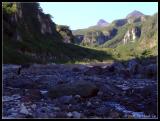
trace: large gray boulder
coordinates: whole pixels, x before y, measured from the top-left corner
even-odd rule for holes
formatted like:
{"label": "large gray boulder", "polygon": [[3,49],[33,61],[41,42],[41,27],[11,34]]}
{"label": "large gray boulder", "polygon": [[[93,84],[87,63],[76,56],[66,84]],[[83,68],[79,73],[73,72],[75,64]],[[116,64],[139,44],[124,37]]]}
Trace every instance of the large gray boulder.
{"label": "large gray boulder", "polygon": [[76,81],[78,82],[64,84],[58,85],[54,87],[50,88],[48,94],[50,98],[54,98],[62,96],[73,95],[79,95],[84,98],[91,97],[97,95],[98,89],[96,85],[90,82],[84,81]]}

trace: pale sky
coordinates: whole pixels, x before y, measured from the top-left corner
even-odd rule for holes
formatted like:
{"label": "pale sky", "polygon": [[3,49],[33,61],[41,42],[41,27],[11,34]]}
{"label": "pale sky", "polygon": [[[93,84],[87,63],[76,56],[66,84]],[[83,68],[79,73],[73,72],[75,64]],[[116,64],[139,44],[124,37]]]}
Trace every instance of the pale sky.
{"label": "pale sky", "polygon": [[119,19],[125,18],[129,13],[135,10],[137,10],[147,15],[152,15],[157,12],[158,12],[158,2],[40,2],[40,5],[43,10],[44,13],[47,13],[52,15],[53,16],[52,20],[57,24],[70,26],[70,29],[74,30],[77,29],[81,29],[86,28],[90,26],[96,25],[99,19],[103,19],[110,23],[114,20]]}

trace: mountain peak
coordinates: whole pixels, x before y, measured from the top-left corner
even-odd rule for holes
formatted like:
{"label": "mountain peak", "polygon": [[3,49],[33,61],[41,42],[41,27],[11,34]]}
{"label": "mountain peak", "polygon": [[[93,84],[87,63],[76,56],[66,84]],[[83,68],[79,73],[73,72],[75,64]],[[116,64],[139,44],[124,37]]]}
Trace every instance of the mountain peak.
{"label": "mountain peak", "polygon": [[128,14],[126,18],[135,17],[140,17],[145,15],[139,11],[135,10],[133,11],[132,12]]}
{"label": "mountain peak", "polygon": [[105,19],[100,19],[97,23],[98,26],[107,26],[109,23],[104,20]]}

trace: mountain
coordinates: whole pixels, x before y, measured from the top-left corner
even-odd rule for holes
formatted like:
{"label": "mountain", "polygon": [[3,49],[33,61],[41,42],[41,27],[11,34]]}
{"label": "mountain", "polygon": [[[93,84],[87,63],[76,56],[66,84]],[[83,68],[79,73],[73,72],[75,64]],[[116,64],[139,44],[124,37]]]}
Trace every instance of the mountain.
{"label": "mountain", "polygon": [[90,60],[99,59],[97,55],[100,55],[104,58],[106,54],[102,53],[102,52],[91,49],[78,46],[73,44],[74,40],[74,37],[71,30],[70,30],[68,26],[62,25],[58,25],[51,20],[52,15],[48,14],[44,14],[43,11],[40,6],[39,3],[29,3],[3,2],[2,6],[3,10],[3,62],[4,64],[9,63],[15,64],[32,63],[60,63],[73,62],[83,60]]}
{"label": "mountain", "polygon": [[[139,40],[141,40],[142,36],[145,36],[144,33],[148,35],[150,35],[149,31],[152,30],[153,34],[156,33],[157,29],[153,29],[149,27],[151,27],[155,28],[156,26],[157,21],[155,17],[156,14],[153,16],[144,15],[144,14],[138,11],[134,11],[129,14],[128,14],[126,18],[122,19],[115,20],[107,26],[103,27],[91,28],[83,29],[75,31],[73,33],[75,36],[76,37],[80,35],[81,37],[80,41],[79,39],[80,44],[90,46],[97,46],[106,47],[110,47],[112,48],[122,44],[122,45],[125,44],[132,42],[136,42]],[[146,23],[147,23],[148,28],[146,29],[147,33],[144,30]],[[149,36],[149,37],[145,39],[148,39],[152,36]],[[99,34],[100,33],[102,34]]]}
{"label": "mountain", "polygon": [[109,23],[102,19],[101,19],[97,22],[97,26],[102,26],[103,27],[108,25]]}
{"label": "mountain", "polygon": [[136,18],[143,16],[145,15],[139,11],[135,10],[134,11],[130,13],[125,17],[128,19],[133,17]]}

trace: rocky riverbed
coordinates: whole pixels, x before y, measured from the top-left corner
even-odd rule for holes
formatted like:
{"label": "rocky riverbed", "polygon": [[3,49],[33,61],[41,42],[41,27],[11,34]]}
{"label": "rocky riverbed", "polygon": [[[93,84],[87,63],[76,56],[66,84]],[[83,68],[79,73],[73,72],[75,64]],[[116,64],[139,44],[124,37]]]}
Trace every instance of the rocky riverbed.
{"label": "rocky riverbed", "polygon": [[93,65],[88,64],[84,65],[76,64],[67,64],[69,65],[61,64],[48,64],[44,65],[38,64],[32,64],[28,66],[19,65],[3,64],[3,95],[2,100],[3,104],[3,118],[11,119],[14,118],[112,118],[110,119],[119,118],[158,118],[157,109],[157,66],[156,61],[148,60],[151,63],[143,63],[143,64],[136,60],[132,60],[125,63],[101,64],[102,65],[91,64]]}

